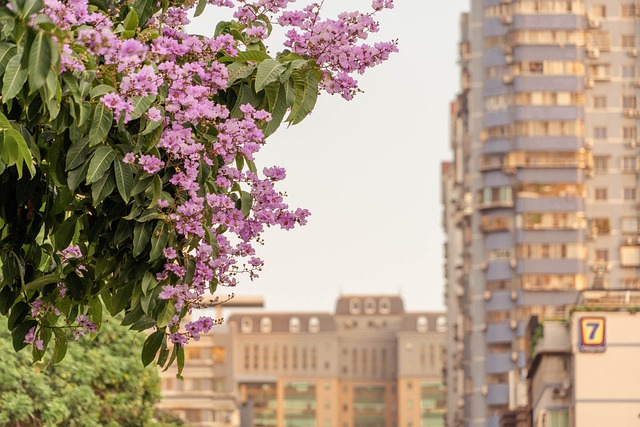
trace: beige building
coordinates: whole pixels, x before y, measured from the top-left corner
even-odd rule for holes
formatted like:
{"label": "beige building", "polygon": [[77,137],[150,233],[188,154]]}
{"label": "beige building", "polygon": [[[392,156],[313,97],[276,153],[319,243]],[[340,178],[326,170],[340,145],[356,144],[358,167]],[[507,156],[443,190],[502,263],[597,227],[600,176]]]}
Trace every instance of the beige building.
{"label": "beige building", "polygon": [[[640,294],[631,292],[614,295],[607,293],[606,298],[602,298],[602,292],[591,292],[584,297],[603,302],[575,308],[569,321],[549,320],[537,326],[532,342],[532,358],[529,369],[531,414],[534,427],[589,427],[638,425],[640,410],[640,339],[640,316],[635,309],[639,307],[629,308],[630,302],[640,303]],[[624,306],[628,307],[623,312],[618,309]]]}
{"label": "beige building", "polygon": [[[408,426],[444,426],[445,389],[442,383],[443,351],[446,323],[444,313],[409,313],[404,311],[403,301],[397,296],[354,296],[343,296],[338,299],[335,313],[282,313],[258,312],[234,313],[230,318],[225,333],[217,332],[188,347],[183,383],[179,384],[172,373],[163,373],[163,407],[177,414],[196,427],[261,426],[375,427]],[[234,405],[238,410],[224,409]]]}

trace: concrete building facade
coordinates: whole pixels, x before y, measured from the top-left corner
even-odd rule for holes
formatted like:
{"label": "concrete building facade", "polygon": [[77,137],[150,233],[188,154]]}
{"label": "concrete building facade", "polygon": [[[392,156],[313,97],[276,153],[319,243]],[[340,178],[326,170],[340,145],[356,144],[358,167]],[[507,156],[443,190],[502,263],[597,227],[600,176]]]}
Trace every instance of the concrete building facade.
{"label": "concrete building facade", "polygon": [[451,107],[453,161],[443,167],[444,224],[447,238],[445,275],[447,282],[446,300],[449,312],[447,384],[449,388],[448,426],[499,426],[502,417],[527,405],[526,326],[531,316],[546,319],[566,316],[565,307],[576,302],[582,291],[592,289],[634,290],[640,288],[640,249],[638,207],[638,98],[638,8],[636,2],[605,0],[471,0],[470,12],[462,16],[460,49],[461,91]]}
{"label": "concrete building facade", "polygon": [[[163,375],[163,407],[179,415],[196,427],[256,426],[261,427],[292,426],[345,427],[444,426],[446,392],[443,385],[444,345],[447,322],[444,313],[424,312],[405,312],[402,299],[397,296],[346,295],[338,298],[335,313],[291,313],[255,311],[231,314],[224,333],[215,332],[193,346],[188,346],[183,385],[178,385],[170,371]],[[224,412],[223,402],[235,402],[237,412]],[[210,407],[215,396],[218,410]]]}
{"label": "concrete building facade", "polygon": [[[530,385],[531,418],[533,427],[563,427],[630,426],[638,423],[640,396],[640,365],[636,362],[640,356],[640,339],[637,332],[640,327],[640,317],[637,313],[637,307],[631,311],[610,307],[604,311],[585,310],[583,306],[575,310],[567,321],[549,321],[539,324],[537,338],[533,344],[529,375]],[[636,303],[640,300],[635,294]]]}

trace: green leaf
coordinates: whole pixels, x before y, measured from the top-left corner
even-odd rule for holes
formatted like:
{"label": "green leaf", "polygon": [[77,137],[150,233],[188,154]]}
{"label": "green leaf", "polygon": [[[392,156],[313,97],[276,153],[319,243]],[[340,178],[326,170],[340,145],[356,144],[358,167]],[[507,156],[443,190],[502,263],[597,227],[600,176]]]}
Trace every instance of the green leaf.
{"label": "green leaf", "polygon": [[28,69],[21,69],[22,54],[17,54],[11,58],[6,67],[3,79],[2,94],[3,103],[6,103],[20,92],[26,81],[28,76]]}
{"label": "green leaf", "polygon": [[230,62],[261,62],[267,59],[272,59],[267,53],[258,50],[256,51],[252,51],[240,52],[234,57],[228,56],[224,56],[218,60],[223,63]]}
{"label": "green leaf", "polygon": [[5,42],[0,42],[0,74],[3,74],[5,70],[7,64],[10,60],[17,52],[17,48],[14,44],[10,44]]}
{"label": "green leaf", "polygon": [[129,39],[134,37],[136,33],[138,26],[138,15],[135,10],[135,9],[131,8],[124,21],[123,25],[125,30],[123,34],[124,39]]}
{"label": "green leaf", "polygon": [[96,150],[92,156],[87,173],[85,183],[90,184],[99,180],[107,172],[115,158],[116,152],[109,147],[101,146]]}
{"label": "green leaf", "polygon": [[197,17],[201,15],[205,9],[205,8],[207,4],[207,0],[199,0],[199,1],[195,10],[194,17]]}
{"label": "green leaf", "polygon": [[122,159],[119,158],[114,161],[114,170],[117,188],[120,195],[125,203],[129,201],[130,195],[131,190],[133,186],[133,171],[130,165],[123,162]]}
{"label": "green leaf", "polygon": [[70,191],[75,191],[84,180],[86,176],[89,165],[90,163],[86,162],[77,168],[69,172],[67,176],[67,184]]}
{"label": "green leaf", "polygon": [[83,163],[87,158],[90,153],[89,144],[89,137],[84,137],[79,139],[72,143],[68,151],[66,156],[65,171],[68,171],[74,169]]}
{"label": "green leaf", "polygon": [[156,99],[156,95],[151,95],[144,97],[136,96],[131,98],[131,103],[133,107],[133,110],[130,115],[132,120],[138,119],[146,112]]}
{"label": "green leaf", "polygon": [[28,344],[24,342],[24,338],[30,329],[37,326],[37,321],[29,320],[17,326],[12,332],[12,338],[13,346],[16,352],[27,346]]}
{"label": "green leaf", "polygon": [[293,125],[300,123],[313,109],[316,103],[318,94],[318,83],[315,76],[311,73],[308,73],[307,79],[295,72],[292,76],[294,83],[296,99],[289,115],[286,120]]}
{"label": "green leaf", "polygon": [[36,13],[41,10],[44,6],[43,0],[26,0],[23,7],[21,11],[21,17],[26,18]]}
{"label": "green leaf", "polygon": [[48,74],[54,65],[54,47],[50,37],[40,30],[34,40],[29,51],[28,80],[31,94],[44,85]]}
{"label": "green leaf", "polygon": [[113,112],[107,108],[102,102],[98,102],[95,108],[91,123],[91,127],[89,133],[89,140],[90,146],[93,146],[103,142],[106,138],[113,124]]}
{"label": "green leaf", "polygon": [[144,366],[148,366],[155,358],[162,344],[165,334],[165,330],[158,330],[147,337],[143,345],[141,357],[142,362]]}
{"label": "green leaf", "polygon": [[20,323],[24,320],[29,312],[29,306],[25,301],[20,301],[14,305],[11,309],[10,316],[9,314],[7,326],[9,330],[13,329]]}
{"label": "green leaf", "polygon": [[259,64],[256,75],[255,82],[255,90],[258,92],[262,90],[265,86],[272,82],[276,81],[281,73],[287,68],[278,61],[273,59],[266,59]]}
{"label": "green leaf", "polygon": [[110,170],[102,176],[99,180],[92,184],[92,205],[97,206],[107,197],[111,194],[116,187],[116,184],[114,174],[112,170]]}
{"label": "green leaf", "polygon": [[142,28],[147,21],[153,14],[155,5],[157,2],[157,0],[135,0],[133,7],[137,13],[139,21],[139,24]]}
{"label": "green leaf", "polygon": [[66,249],[70,244],[74,236],[77,222],[77,217],[71,216],[60,225],[54,234],[54,239],[56,251],[60,251]]}
{"label": "green leaf", "polygon": [[287,103],[287,98],[286,94],[285,85],[280,85],[278,96],[276,100],[275,106],[272,106],[271,112],[272,118],[266,125],[263,131],[265,138],[271,135],[277,130],[285,116],[288,108]]}
{"label": "green leaf", "polygon": [[92,321],[97,324],[101,323],[102,321],[103,307],[102,302],[99,297],[95,297],[89,301],[89,312],[91,316]]}
{"label": "green leaf", "polygon": [[62,279],[59,273],[55,272],[55,273],[46,274],[26,284],[23,289],[25,291],[38,290],[45,286],[49,284],[58,282],[62,280]]}
{"label": "green leaf", "polygon": [[66,354],[67,350],[67,342],[66,338],[63,333],[59,334],[55,332],[59,330],[59,328],[54,329],[55,337],[55,344],[54,351],[52,357],[52,361],[54,364],[59,362],[63,360]]}
{"label": "green leaf", "polygon": [[249,213],[250,213],[253,202],[253,198],[252,198],[251,194],[245,191],[241,191],[241,210],[245,218],[248,217]]}
{"label": "green leaf", "polygon": [[108,93],[115,92],[115,88],[109,85],[105,84],[100,84],[100,85],[93,87],[90,92],[90,98],[93,99],[100,97]]}
{"label": "green leaf", "polygon": [[154,261],[161,257],[163,251],[167,244],[169,236],[169,224],[163,221],[159,221],[156,226],[153,232],[151,239],[151,250],[149,256],[150,261]]}
{"label": "green leaf", "polygon": [[12,128],[4,129],[0,125],[0,131],[3,137],[2,152],[0,155],[2,162],[9,166],[16,166],[18,177],[22,179],[23,165],[26,165],[32,178],[35,174],[35,167],[33,164],[33,159],[29,148],[21,133]]}
{"label": "green leaf", "polygon": [[175,307],[174,303],[170,301],[166,301],[166,303],[163,309],[158,316],[156,320],[159,328],[163,328],[169,324],[176,313]]}
{"label": "green leaf", "polygon": [[240,62],[234,62],[227,65],[228,79],[228,85],[231,86],[235,82],[239,80],[243,79],[251,75],[255,71],[256,67],[252,65],[245,64]]}
{"label": "green leaf", "polygon": [[151,236],[152,226],[152,222],[137,222],[134,227],[133,240],[133,256],[138,257],[145,249],[149,241]]}
{"label": "green leaf", "polygon": [[147,271],[144,275],[142,281],[142,291],[144,295],[148,295],[149,291],[154,289],[158,284],[157,280],[156,279],[153,274]]}

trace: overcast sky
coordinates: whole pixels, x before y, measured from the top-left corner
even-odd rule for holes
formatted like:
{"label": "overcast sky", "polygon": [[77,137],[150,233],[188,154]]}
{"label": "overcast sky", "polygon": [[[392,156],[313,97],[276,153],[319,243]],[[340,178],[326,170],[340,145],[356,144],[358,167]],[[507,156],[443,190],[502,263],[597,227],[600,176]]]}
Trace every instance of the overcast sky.
{"label": "overcast sky", "polygon": [[[287,192],[290,206],[308,208],[312,213],[308,225],[291,231],[273,230],[265,234],[266,245],[257,249],[266,264],[259,280],[245,280],[235,289],[222,289],[220,294],[263,295],[268,311],[333,311],[336,298],[341,294],[401,294],[408,310],[443,310],[443,266],[439,168],[441,161],[451,158],[448,146],[449,104],[460,86],[456,61],[459,15],[468,8],[468,1],[396,0],[396,8],[378,16],[381,23],[380,40],[398,38],[400,51],[387,62],[359,78],[364,92],[350,102],[325,94],[320,97],[315,110],[303,123],[290,128],[281,127],[271,138],[257,158],[259,167],[277,165],[287,168],[287,179],[280,188]],[[331,12],[362,9],[371,2],[366,0],[325,0],[325,8]],[[192,26],[193,31],[210,36],[218,19],[211,9]]]}

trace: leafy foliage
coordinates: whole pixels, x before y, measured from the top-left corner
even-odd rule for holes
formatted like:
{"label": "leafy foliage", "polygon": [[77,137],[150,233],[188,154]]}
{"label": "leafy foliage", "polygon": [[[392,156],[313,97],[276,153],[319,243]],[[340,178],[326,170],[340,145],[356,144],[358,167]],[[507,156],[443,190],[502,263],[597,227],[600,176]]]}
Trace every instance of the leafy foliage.
{"label": "leafy foliage", "polygon": [[[104,306],[111,315],[124,313],[122,324],[137,331],[153,328],[141,351],[144,365],[155,361],[164,366],[184,360],[183,344],[212,328],[211,318],[181,325],[181,320],[202,301],[202,295],[220,286],[236,286],[236,276],[245,273],[254,279],[262,265],[253,248],[265,227],[277,226],[286,229],[306,222],[307,210],[290,210],[274,183],[284,178],[284,169],[274,167],[258,172],[253,156],[281,123],[298,124],[314,109],[320,88],[350,98],[357,88],[350,74],[385,61],[396,43],[357,44],[378,27],[369,14],[349,13],[336,20],[320,20],[318,4],[292,15],[282,11],[288,0],[272,0],[239,6],[234,21],[218,23],[212,38],[184,33],[187,11],[194,6],[199,15],[208,1],[107,0],[79,1],[12,0],[0,6],[0,314],[7,316],[15,351],[31,344],[34,360],[40,360],[51,345],[50,364],[64,359],[68,340],[100,331]],[[273,19],[303,31],[290,30],[288,48],[272,57],[263,41],[271,33]],[[375,1],[374,10],[391,7],[391,0]],[[232,6],[229,0],[209,0],[216,6]]]}
{"label": "leafy foliage", "polygon": [[47,372],[40,372],[42,365],[32,365],[31,359],[27,353],[15,353],[12,349],[11,338],[7,329],[0,329],[0,352],[3,356],[3,362],[0,366],[0,424],[7,427],[36,426],[58,426],[63,425],[72,427],[97,426],[130,426],[169,427],[177,424],[154,421],[155,417],[154,406],[160,399],[159,376],[156,368],[143,368],[138,359],[143,338],[118,326],[116,321],[103,322],[102,331],[95,340],[85,340],[69,348],[64,364],[51,367]]}

